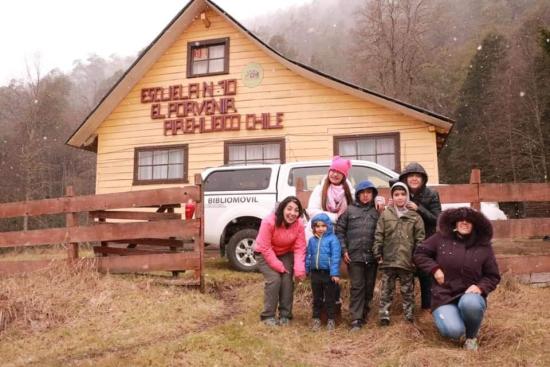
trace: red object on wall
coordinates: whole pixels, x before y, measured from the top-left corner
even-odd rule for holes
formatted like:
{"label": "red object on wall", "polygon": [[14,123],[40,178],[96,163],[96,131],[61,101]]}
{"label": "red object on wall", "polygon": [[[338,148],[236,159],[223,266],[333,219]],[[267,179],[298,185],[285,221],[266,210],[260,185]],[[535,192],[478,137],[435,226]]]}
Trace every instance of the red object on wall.
{"label": "red object on wall", "polygon": [[196,208],[196,203],[191,200],[189,200],[185,205],[185,219],[187,220],[192,219]]}

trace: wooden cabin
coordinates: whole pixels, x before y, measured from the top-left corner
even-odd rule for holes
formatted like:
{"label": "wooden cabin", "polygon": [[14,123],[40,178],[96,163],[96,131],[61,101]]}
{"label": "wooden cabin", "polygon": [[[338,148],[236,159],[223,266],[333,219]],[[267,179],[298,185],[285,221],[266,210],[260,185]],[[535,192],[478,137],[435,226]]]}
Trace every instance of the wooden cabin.
{"label": "wooden cabin", "polygon": [[335,155],[378,162],[396,171],[415,160],[426,168],[432,184],[438,183],[438,150],[454,122],[448,118],[348,83],[285,57],[259,39],[211,0],[192,0],[182,9],[153,42],[149,45],[67,141],[68,145],[97,152],[96,194],[147,189],[193,182],[192,177],[206,168],[225,164],[270,163],[323,159],[328,159]]}

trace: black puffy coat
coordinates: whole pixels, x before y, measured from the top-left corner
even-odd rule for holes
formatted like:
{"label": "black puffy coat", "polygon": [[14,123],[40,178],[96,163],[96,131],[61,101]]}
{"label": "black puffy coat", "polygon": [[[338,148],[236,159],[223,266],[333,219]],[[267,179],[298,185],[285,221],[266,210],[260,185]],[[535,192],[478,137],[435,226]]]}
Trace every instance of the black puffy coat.
{"label": "black puffy coat", "polygon": [[422,187],[417,194],[410,192],[410,200],[414,202],[418,207],[418,212],[421,216],[424,222],[426,239],[428,238],[436,232],[437,226],[437,219],[441,212],[441,204],[439,194],[435,191],[427,187],[428,177],[426,171],[419,163],[414,162],[407,165],[400,175],[398,180],[406,184],[406,176],[411,173],[416,173],[421,174],[424,178]]}
{"label": "black puffy coat", "polygon": [[[489,220],[482,214],[470,208],[446,209],[439,218],[439,231],[416,248],[414,255],[414,261],[417,267],[429,274],[433,274],[438,268],[444,272],[444,283],[440,285],[434,281],[432,285],[432,293],[431,306],[433,310],[442,305],[451,303],[464,294],[467,288],[474,284],[480,288],[484,297],[494,290],[500,281],[500,274],[491,243],[492,233],[492,226]],[[461,238],[455,233],[456,222],[461,219],[466,219],[473,224],[472,234],[467,238]]]}
{"label": "black puffy coat", "polygon": [[[351,262],[376,262],[372,251],[376,227],[379,216],[378,212],[373,204],[377,194],[377,190],[369,181],[358,184],[356,188],[355,200],[339,218],[336,223],[336,234],[341,243],[343,253],[348,252]],[[367,204],[362,204],[358,199],[359,193],[367,188],[373,189],[374,196],[372,201]],[[360,185],[367,183],[364,187]]]}

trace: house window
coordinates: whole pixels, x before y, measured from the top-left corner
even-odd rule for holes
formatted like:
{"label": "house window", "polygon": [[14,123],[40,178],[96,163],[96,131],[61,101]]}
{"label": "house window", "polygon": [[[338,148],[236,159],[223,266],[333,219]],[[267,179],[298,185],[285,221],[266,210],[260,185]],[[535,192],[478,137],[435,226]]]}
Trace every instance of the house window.
{"label": "house window", "polygon": [[222,38],[224,39],[205,40],[203,41],[189,42],[187,49],[187,78],[211,75],[228,74],[229,72],[229,38]]}
{"label": "house window", "polygon": [[278,139],[276,140],[254,140],[240,141],[226,142],[225,147],[224,162],[228,165],[266,164],[285,163],[285,144],[284,139]]}
{"label": "house window", "polygon": [[174,145],[172,146],[150,147],[136,148],[134,156],[134,185],[151,184],[178,183],[188,183],[188,149],[187,145]]}
{"label": "house window", "polygon": [[399,133],[393,133],[391,134],[361,135],[357,136],[349,136],[335,137],[334,142],[334,150],[335,154],[350,159],[366,160],[375,162],[395,171],[400,171]]}

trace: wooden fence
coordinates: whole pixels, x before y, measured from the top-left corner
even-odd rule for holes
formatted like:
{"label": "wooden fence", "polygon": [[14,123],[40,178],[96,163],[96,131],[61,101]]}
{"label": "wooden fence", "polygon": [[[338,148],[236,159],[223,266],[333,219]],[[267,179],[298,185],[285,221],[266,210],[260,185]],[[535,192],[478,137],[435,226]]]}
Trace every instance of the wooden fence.
{"label": "wooden fence", "polygon": [[[548,246],[548,251],[541,255],[527,255],[515,256],[499,255],[497,259],[502,272],[509,272],[513,274],[521,274],[524,279],[528,276],[539,281],[550,282],[550,242],[542,240],[542,237],[550,235],[550,213],[546,218],[532,218],[497,220],[492,221],[495,240],[508,240],[539,239],[541,247]],[[475,208],[480,209],[481,202],[550,202],[550,183],[481,183],[480,169],[473,169],[471,175],[469,184],[438,185],[433,187],[439,194],[442,203],[469,203]],[[297,196],[306,208],[311,192],[302,190],[303,184],[297,183]],[[379,188],[379,195],[389,198],[389,188]]]}
{"label": "wooden fence", "polygon": [[[66,197],[33,201],[0,204],[0,218],[64,214],[66,218],[66,227],[10,232],[0,232],[0,248],[37,246],[53,244],[65,244],[67,248],[67,262],[72,263],[77,261],[89,263],[100,271],[107,272],[139,272],[162,271],[176,272],[192,270],[193,275],[180,283],[204,287],[203,270],[204,245],[203,240],[203,208],[200,176],[196,176],[196,186],[83,196],[75,196],[69,187]],[[0,261],[0,274],[8,274],[40,269],[60,260],[42,260],[38,261]],[[182,214],[176,213],[174,209],[178,207],[184,208],[189,201],[196,203],[194,219],[182,220]],[[79,258],[79,243],[97,243],[94,248],[95,258]],[[83,223],[79,223],[79,213],[86,213],[89,219]]]}

